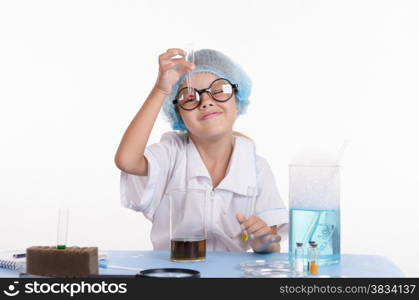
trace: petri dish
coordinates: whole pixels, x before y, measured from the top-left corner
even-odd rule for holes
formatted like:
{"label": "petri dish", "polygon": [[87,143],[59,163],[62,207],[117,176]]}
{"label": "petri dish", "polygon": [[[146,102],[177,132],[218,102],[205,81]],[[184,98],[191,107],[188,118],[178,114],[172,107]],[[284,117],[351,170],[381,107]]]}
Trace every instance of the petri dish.
{"label": "petri dish", "polygon": [[291,264],[287,261],[283,260],[256,260],[252,261],[248,261],[240,263],[240,266],[242,270],[248,269],[261,268],[268,268],[284,270],[291,270],[293,269]]}
{"label": "petri dish", "polygon": [[243,269],[259,267],[265,266],[267,262],[266,260],[255,260],[251,261],[248,261],[240,263],[240,265],[241,269]]}
{"label": "petri dish", "polygon": [[288,261],[282,260],[256,260],[254,261],[248,261],[240,263],[240,266],[245,275],[249,277],[294,277],[295,273],[292,266]]}
{"label": "petri dish", "polygon": [[254,277],[273,278],[290,278],[294,277],[294,276],[293,272],[284,271],[286,272],[281,271],[271,270],[262,269],[260,270],[254,270],[246,274],[247,277]]}

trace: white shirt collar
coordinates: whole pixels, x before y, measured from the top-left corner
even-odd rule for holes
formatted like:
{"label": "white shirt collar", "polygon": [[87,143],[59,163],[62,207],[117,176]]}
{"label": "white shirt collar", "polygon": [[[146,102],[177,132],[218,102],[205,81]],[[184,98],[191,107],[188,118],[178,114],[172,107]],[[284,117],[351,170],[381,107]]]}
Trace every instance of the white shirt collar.
{"label": "white shirt collar", "polygon": [[[249,187],[256,188],[257,184],[256,169],[255,144],[244,137],[236,136],[235,135],[234,140],[233,152],[226,172],[226,175],[216,188],[230,191],[239,194],[247,196]],[[206,177],[211,181],[210,175],[195,145],[190,138],[186,148],[188,158],[187,165],[188,174],[187,176],[189,181],[195,177]]]}

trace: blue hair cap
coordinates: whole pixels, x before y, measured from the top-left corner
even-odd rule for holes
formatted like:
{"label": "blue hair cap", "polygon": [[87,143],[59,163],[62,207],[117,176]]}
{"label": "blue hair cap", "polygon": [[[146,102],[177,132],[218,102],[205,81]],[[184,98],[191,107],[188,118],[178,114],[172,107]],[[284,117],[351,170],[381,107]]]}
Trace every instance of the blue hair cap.
{"label": "blue hair cap", "polygon": [[[203,49],[194,52],[194,61],[196,68],[190,73],[210,73],[218,77],[227,79],[234,84],[238,84],[238,91],[235,95],[237,100],[236,103],[238,111],[238,115],[245,114],[249,102],[249,98],[251,91],[252,83],[250,78],[240,66],[224,54],[218,51],[210,49]],[[181,117],[175,110],[175,106],[172,102],[175,98],[180,85],[186,80],[186,74],[173,86],[172,92],[165,100],[163,107],[163,111],[173,130],[177,130],[186,132],[187,130]]]}

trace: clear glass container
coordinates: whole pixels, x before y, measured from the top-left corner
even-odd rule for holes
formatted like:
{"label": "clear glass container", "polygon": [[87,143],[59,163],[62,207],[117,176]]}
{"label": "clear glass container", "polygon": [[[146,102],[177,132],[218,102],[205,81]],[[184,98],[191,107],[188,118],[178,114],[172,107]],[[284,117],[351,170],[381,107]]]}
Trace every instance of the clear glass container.
{"label": "clear glass container", "polygon": [[206,229],[206,223],[207,195],[209,191],[196,189],[177,189],[169,192],[167,196],[170,202],[170,229],[171,251],[171,260],[181,262],[204,261],[206,257],[206,242],[207,238]]}
{"label": "clear glass container", "polygon": [[317,244],[315,243],[311,243],[308,252],[308,271],[310,275],[318,275],[318,268],[319,266],[318,261]]}
{"label": "clear glass container", "polygon": [[297,243],[295,251],[294,270],[296,274],[297,275],[304,275],[304,253],[303,244],[301,243]]}
{"label": "clear glass container", "polygon": [[290,222],[289,245],[289,259],[292,263],[295,259],[296,242],[300,242],[304,244],[304,252],[307,253],[309,241],[316,241],[318,252],[318,261],[319,265],[328,265],[339,263],[340,259],[340,167],[337,165],[289,165],[289,206]]}

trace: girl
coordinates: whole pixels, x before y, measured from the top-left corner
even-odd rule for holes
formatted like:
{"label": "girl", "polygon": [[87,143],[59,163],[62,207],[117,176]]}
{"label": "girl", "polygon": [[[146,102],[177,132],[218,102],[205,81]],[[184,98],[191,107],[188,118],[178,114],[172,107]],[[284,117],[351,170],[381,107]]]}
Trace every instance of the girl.
{"label": "girl", "polygon": [[[172,48],[159,56],[159,74],[154,87],[139,111],[126,130],[115,156],[115,163],[121,171],[121,200],[123,206],[141,212],[152,222],[151,239],[155,250],[170,250],[169,223],[169,204],[165,193],[182,187],[212,190],[212,214],[207,216],[209,236],[207,240],[207,249],[211,251],[245,251],[251,248],[256,252],[280,252],[280,237],[287,234],[288,213],[279,195],[273,174],[266,160],[255,154],[255,144],[248,138],[233,131],[233,126],[238,115],[243,114],[247,108],[251,87],[251,81],[241,67],[219,51],[205,49],[195,52],[195,65],[178,56],[187,56],[182,49]],[[148,139],[156,119],[162,107],[174,131],[165,133],[160,142],[146,147]],[[256,201],[253,215],[247,218],[243,213],[247,204],[249,187],[256,191]],[[194,90],[187,89],[184,76],[189,72]],[[241,238],[243,233],[250,237],[249,242]]]}

